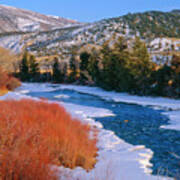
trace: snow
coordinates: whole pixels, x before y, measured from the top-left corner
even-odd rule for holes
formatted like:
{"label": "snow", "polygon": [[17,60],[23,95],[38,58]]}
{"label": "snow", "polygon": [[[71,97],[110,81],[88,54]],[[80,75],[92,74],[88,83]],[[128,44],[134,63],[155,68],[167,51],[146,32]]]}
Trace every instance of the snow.
{"label": "snow", "polygon": [[25,32],[32,31],[30,32],[37,31],[39,28],[40,30],[40,24],[37,22],[32,21],[34,20],[29,19],[25,18],[27,19],[23,18],[20,17],[18,18],[17,19],[18,28],[22,31]]}
{"label": "snow", "polygon": [[115,114],[113,114],[110,110],[102,108],[97,108],[81,105],[77,105],[69,103],[65,103],[61,102],[61,103],[71,114],[75,113],[77,116],[82,117],[86,119],[87,121],[91,120],[90,121],[92,120],[88,118],[90,117],[92,118],[96,117],[100,117],[98,118],[102,117],[115,116]]}
{"label": "snow", "polygon": [[99,88],[95,87],[80,86],[70,85],[60,85],[60,88],[63,89],[69,89],[77,91],[81,93],[85,93],[93,95],[98,96],[103,99],[107,100],[111,100],[117,102],[121,102],[125,103],[136,104],[144,106],[152,106],[152,108],[156,109],[160,109],[167,110],[167,112],[163,114],[169,117],[171,125],[161,126],[161,128],[169,129],[180,130],[180,100],[170,99],[171,98],[155,97],[150,97],[130,95],[126,93],[119,93],[111,91],[112,92],[105,91]]}
{"label": "snow", "polygon": [[55,19],[59,19],[60,17],[59,16],[51,15],[47,15],[47,16]]}
{"label": "snow", "polygon": [[54,96],[55,98],[60,99],[66,99],[70,98],[70,96],[62,94]]}
{"label": "snow", "polygon": [[[81,93],[84,93],[92,95],[97,96],[105,100],[119,102],[125,103],[134,104],[145,106],[150,106],[154,109],[160,109],[167,110],[167,112],[163,114],[169,117],[170,121],[171,124],[166,126],[162,126],[162,128],[178,130],[180,130],[180,100],[170,99],[171,98],[155,97],[150,97],[142,96],[130,95],[126,93],[119,93],[112,91],[104,91],[103,89],[96,87],[81,86],[73,85],[56,85],[56,87],[55,88],[51,87],[51,85],[47,83],[43,84],[35,83],[27,83],[29,84],[23,83],[22,87],[19,88],[28,91],[51,91],[59,89],[65,89],[74,90]],[[60,95],[61,99],[63,95],[62,96]]]}
{"label": "snow", "polygon": [[58,89],[59,89],[59,87],[55,88],[50,86],[52,85],[48,83],[23,83],[21,87],[20,85],[20,87],[16,89],[16,93],[17,92],[25,94],[29,93],[30,91],[33,92],[49,92],[54,91]]}
{"label": "snow", "polygon": [[[101,179],[126,180],[134,180],[134,178],[141,180],[156,180],[167,179],[169,178],[158,177],[150,175],[151,171],[149,168],[153,165],[149,162],[153,155],[153,152],[149,149],[142,145],[138,146],[134,146],[127,143],[121,139],[116,136],[112,131],[104,130],[102,124],[94,121],[91,117],[95,115],[95,116],[99,116],[99,111],[94,112],[91,108],[87,107],[84,109],[82,106],[80,107],[73,105],[73,107],[66,106],[65,102],[65,107],[72,113],[78,113],[78,115],[85,123],[86,121],[90,124],[97,127],[99,129],[99,133],[98,140],[99,138],[98,146],[99,150],[98,152],[97,163],[94,169],[89,172],[87,172],[81,168],[76,168],[75,170],[65,169],[61,167],[60,170],[64,169],[64,174],[69,176],[74,180],[80,177],[87,180]],[[88,108],[89,114],[86,114],[86,108]],[[81,112],[76,110],[81,108]],[[103,114],[106,115],[106,113]]]}
{"label": "snow", "polygon": [[[171,49],[171,45],[174,45],[175,50],[179,51],[177,50],[179,50],[179,46],[178,48],[180,41],[179,39],[163,38],[156,38],[152,40],[150,44],[150,46],[151,46],[155,47],[153,48],[159,51],[163,51],[166,50]],[[159,47],[159,44],[161,44],[161,47]]]}
{"label": "snow", "polygon": [[167,109],[180,110],[180,100],[170,99],[171,98],[153,97],[139,96],[127,94],[128,93],[119,93],[112,91],[104,91],[103,89],[95,87],[80,86],[72,85],[60,85],[59,87],[62,89],[67,89],[74,90],[81,93],[84,93],[101,97],[102,99],[115,101],[116,102],[121,102],[133,104],[136,104],[144,106],[154,106],[163,108]]}
{"label": "snow", "polygon": [[[96,122],[92,117],[97,117],[112,116],[114,115],[110,110],[106,109],[86,106],[78,105],[67,103],[59,103],[62,105],[74,116],[76,116],[84,122],[96,127],[99,131],[98,138],[98,153],[97,162],[93,170],[88,172],[79,167],[73,170],[61,167],[56,167],[59,171],[63,172],[64,176],[61,175],[61,179],[67,180],[70,176],[72,180],[79,178],[89,180],[99,179],[128,180],[132,180],[136,179],[141,180],[156,180],[169,179],[164,177],[159,177],[151,175],[151,165],[150,160],[153,156],[153,152],[149,149],[142,145],[136,146],[127,143],[118,137],[111,131],[103,129],[103,125],[99,122]],[[148,105],[148,101],[150,98],[146,99],[146,98],[130,96],[131,95],[112,92],[107,92],[102,90],[98,88],[90,87],[77,86],[57,85],[51,88],[50,84],[28,84],[24,83],[21,87],[16,90],[16,92],[10,92],[4,96],[0,97],[0,100],[12,98],[14,99],[27,98],[32,98],[25,95],[29,91],[33,92],[38,91],[38,92],[49,91],[53,91],[59,89],[70,89],[75,90],[82,93],[86,93],[98,96],[104,99],[110,100],[114,100],[120,102],[136,103],[144,105]],[[180,101],[171,100],[170,102],[166,99],[165,103],[163,106],[164,108],[166,103],[168,108],[178,109],[180,105],[178,102]],[[159,106],[160,105],[151,98],[150,105],[154,104]],[[139,100],[142,98],[142,101]],[[163,100],[160,101],[163,102]]]}
{"label": "snow", "polygon": [[161,128],[168,129],[176,130],[180,130],[180,111],[171,111],[163,113],[165,115],[169,117],[171,121],[169,125],[161,126]]}
{"label": "snow", "polygon": [[4,36],[0,38],[0,46],[4,48],[12,50],[12,52],[19,53],[20,53],[23,46],[24,46],[23,42],[22,44],[18,43],[21,41],[22,36],[20,35],[13,35],[11,36]]}

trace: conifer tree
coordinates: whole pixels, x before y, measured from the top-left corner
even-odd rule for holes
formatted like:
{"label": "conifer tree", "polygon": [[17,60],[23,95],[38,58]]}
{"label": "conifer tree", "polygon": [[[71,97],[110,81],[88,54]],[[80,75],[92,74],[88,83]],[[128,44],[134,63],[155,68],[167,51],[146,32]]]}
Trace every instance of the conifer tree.
{"label": "conifer tree", "polygon": [[88,72],[88,68],[90,56],[91,55],[87,52],[85,51],[81,53],[80,56],[80,80],[79,78],[80,83],[85,84],[86,84],[86,83],[88,80],[89,75]]}
{"label": "conifer tree", "polygon": [[129,82],[131,79],[131,77],[127,68],[127,66],[129,59],[129,54],[127,50],[127,45],[125,40],[123,37],[119,37],[117,41],[114,46],[114,48],[110,48],[108,44],[104,44],[102,47],[102,57],[103,69],[102,73],[104,78],[102,79],[104,82],[106,88],[110,89],[114,89],[120,91],[128,91],[130,88],[131,82]]}
{"label": "conifer tree", "polygon": [[64,80],[64,74],[61,72],[60,65],[57,58],[54,58],[53,71],[53,81],[57,83],[62,83]]}
{"label": "conifer tree", "polygon": [[99,64],[100,59],[99,54],[95,49],[92,49],[92,53],[89,59],[88,70],[88,72],[92,79],[95,83],[100,84],[101,82],[100,78],[101,79]]}
{"label": "conifer tree", "polygon": [[151,75],[152,70],[153,68],[153,64],[150,58],[150,56],[146,47],[145,43],[141,41],[139,37],[136,37],[134,42],[133,49],[131,56],[130,67],[131,73],[133,76],[136,83],[136,87],[135,88],[143,93],[145,93],[145,89],[149,89],[147,87],[149,84],[148,80]]}
{"label": "conifer tree", "polygon": [[173,55],[172,58],[171,63],[171,67],[173,75],[173,81],[174,79],[173,83],[173,87],[175,88],[175,92],[179,98],[180,96],[180,56],[176,55]]}
{"label": "conifer tree", "polygon": [[77,79],[77,62],[74,54],[72,54],[69,62],[70,75],[69,76],[69,82],[75,82]]}
{"label": "conifer tree", "polygon": [[35,57],[32,55],[31,54],[29,61],[29,72],[32,78],[36,78],[35,77],[39,72],[39,65],[36,61]]}
{"label": "conifer tree", "polygon": [[80,70],[82,71],[87,70],[90,56],[91,55],[87,52],[85,51],[81,53],[80,56],[80,61],[81,59],[80,66]]}
{"label": "conifer tree", "polygon": [[24,81],[28,80],[29,76],[29,69],[28,58],[28,54],[29,53],[25,52],[22,59],[20,66],[20,75],[22,80]]}

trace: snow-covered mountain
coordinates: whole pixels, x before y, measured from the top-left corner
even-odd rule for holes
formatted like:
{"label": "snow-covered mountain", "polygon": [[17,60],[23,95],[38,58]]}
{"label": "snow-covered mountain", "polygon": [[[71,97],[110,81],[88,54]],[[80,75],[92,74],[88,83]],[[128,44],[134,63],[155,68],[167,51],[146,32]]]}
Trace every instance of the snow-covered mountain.
{"label": "snow-covered mountain", "polygon": [[29,11],[6,6],[0,6],[0,46],[10,49],[15,52],[18,53],[25,49],[39,57],[59,56],[62,59],[68,59],[70,53],[73,47],[79,49],[82,47],[87,45],[98,46],[107,40],[114,41],[119,36],[124,36],[131,45],[131,39],[138,35],[146,42],[148,48],[151,53],[167,52],[172,51],[180,51],[180,15],[179,10],[174,10],[170,12],[165,12],[153,11],[141,13],[131,14],[114,18],[106,19],[92,23],[87,23],[85,24],[74,21],[61,18],[54,16],[49,16],[43,15]]}
{"label": "snow-covered mountain", "polygon": [[52,30],[57,28],[61,28],[61,27],[74,25],[79,23],[73,20],[71,20],[59,17],[49,16],[44,15],[34,12],[17,8],[4,5],[0,5],[0,33],[15,32],[28,32],[43,31]]}

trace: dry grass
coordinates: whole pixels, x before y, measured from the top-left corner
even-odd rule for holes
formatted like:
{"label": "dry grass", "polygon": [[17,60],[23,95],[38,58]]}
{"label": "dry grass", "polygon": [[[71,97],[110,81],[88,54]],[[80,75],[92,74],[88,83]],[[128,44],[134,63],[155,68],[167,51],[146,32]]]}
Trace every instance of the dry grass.
{"label": "dry grass", "polygon": [[10,91],[15,89],[16,88],[21,85],[20,81],[17,79],[9,75],[6,71],[2,70],[1,66],[0,69],[0,92],[1,90],[0,95],[4,95],[2,94],[6,93],[9,89]]}
{"label": "dry grass", "polygon": [[[76,166],[80,166],[88,170],[94,167],[96,160],[96,155],[97,151],[96,144],[96,132],[91,129],[88,125],[83,124],[76,119],[73,119],[65,110],[65,109],[57,104],[50,104],[44,101],[36,101],[24,99],[19,101],[12,100],[0,101],[0,165],[0,179],[21,179],[25,180],[38,179],[55,179],[54,172],[50,171],[49,164],[54,165],[63,166],[71,168],[75,168]],[[94,138],[90,137],[90,131],[94,133]]]}
{"label": "dry grass", "polygon": [[9,91],[6,89],[0,89],[0,96],[6,95],[5,94]]}
{"label": "dry grass", "polygon": [[17,70],[17,66],[16,68],[18,61],[19,57],[12,53],[7,49],[5,49],[1,47],[0,48],[0,63],[1,67],[9,72],[13,72]]}

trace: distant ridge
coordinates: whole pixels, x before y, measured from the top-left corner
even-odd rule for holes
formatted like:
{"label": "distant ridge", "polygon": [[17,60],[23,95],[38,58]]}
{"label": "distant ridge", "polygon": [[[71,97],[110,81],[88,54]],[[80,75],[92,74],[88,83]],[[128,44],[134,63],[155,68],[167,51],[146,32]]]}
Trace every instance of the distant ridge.
{"label": "distant ridge", "polygon": [[180,10],[176,9],[169,12],[153,11],[149,11],[141,13],[128,13],[127,15],[105,19],[91,23],[80,23],[76,21],[50,15],[44,15],[30,11],[7,6],[0,5],[0,46],[11,50],[16,53],[20,53],[25,49],[38,56],[38,57],[59,55],[63,59],[68,59],[70,54],[74,48],[78,49],[87,45],[94,46],[101,46],[105,41],[114,42],[117,37],[124,36],[128,41],[129,45],[132,44],[130,40],[137,36],[138,36],[144,41],[151,52],[163,52],[172,50],[176,51],[180,51]]}
{"label": "distant ridge", "polygon": [[81,24],[78,22],[73,20],[67,19],[60,17],[51,16],[43,15],[39,13],[13,7],[12,7],[5,5],[0,5],[0,33],[11,32],[29,32],[42,31],[46,31],[67,26],[71,26],[77,24]]}

